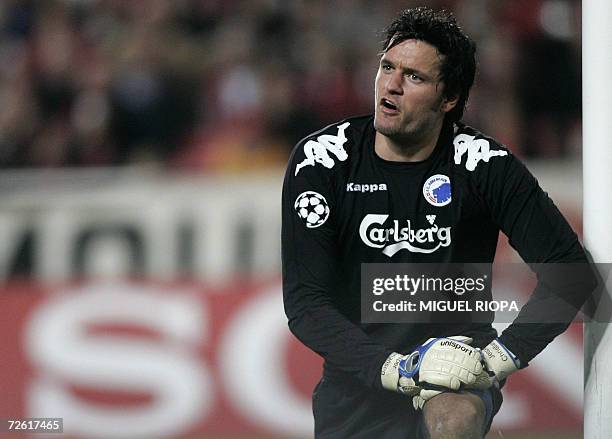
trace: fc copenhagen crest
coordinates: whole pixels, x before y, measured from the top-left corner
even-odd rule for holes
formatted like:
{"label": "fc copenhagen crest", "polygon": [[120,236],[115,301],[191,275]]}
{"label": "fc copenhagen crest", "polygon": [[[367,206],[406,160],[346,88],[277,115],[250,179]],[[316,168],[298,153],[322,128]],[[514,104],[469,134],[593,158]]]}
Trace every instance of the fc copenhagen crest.
{"label": "fc copenhagen crest", "polygon": [[451,203],[451,184],[448,176],[441,174],[436,174],[427,179],[423,186],[423,196],[432,206],[441,207]]}

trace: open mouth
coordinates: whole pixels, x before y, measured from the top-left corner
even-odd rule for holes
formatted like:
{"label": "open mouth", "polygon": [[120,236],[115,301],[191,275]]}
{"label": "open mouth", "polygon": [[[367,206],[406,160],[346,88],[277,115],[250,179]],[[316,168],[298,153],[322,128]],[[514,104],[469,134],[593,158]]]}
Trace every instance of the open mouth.
{"label": "open mouth", "polygon": [[398,111],[398,109],[396,105],[392,102],[389,100],[385,98],[382,98],[381,101],[381,105],[385,108],[392,111]]}

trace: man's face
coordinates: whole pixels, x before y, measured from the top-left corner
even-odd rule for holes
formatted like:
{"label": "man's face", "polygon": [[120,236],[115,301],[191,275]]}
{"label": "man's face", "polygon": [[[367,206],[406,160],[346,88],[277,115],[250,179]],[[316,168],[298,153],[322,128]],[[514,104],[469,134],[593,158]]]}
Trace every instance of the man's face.
{"label": "man's face", "polygon": [[402,42],[389,49],[381,58],[375,84],[375,112],[374,127],[380,133],[398,142],[417,141],[428,136],[427,132],[440,126],[445,114],[455,106],[456,100],[450,102],[445,99],[443,93],[444,84],[440,79],[440,70],[442,62],[442,56],[435,47],[423,41],[410,39]]}

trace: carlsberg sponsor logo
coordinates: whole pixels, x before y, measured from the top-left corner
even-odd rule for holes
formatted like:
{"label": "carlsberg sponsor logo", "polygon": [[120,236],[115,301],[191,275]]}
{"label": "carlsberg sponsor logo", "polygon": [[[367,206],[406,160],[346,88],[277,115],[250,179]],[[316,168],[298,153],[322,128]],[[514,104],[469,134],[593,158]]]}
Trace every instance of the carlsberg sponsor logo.
{"label": "carlsberg sponsor logo", "polygon": [[385,214],[368,214],[362,220],[359,231],[360,237],[365,244],[370,247],[383,249],[383,254],[391,257],[399,251],[405,249],[414,253],[433,253],[441,247],[448,247],[451,242],[451,227],[440,227],[435,224],[435,215],[428,219],[431,225],[429,228],[414,229],[411,220],[394,220],[389,224],[385,224],[389,216]]}
{"label": "carlsberg sponsor logo", "polygon": [[346,186],[346,192],[359,192],[363,193],[372,192],[383,191],[387,191],[387,185],[383,183],[379,184],[373,183],[375,184],[362,184],[350,182]]}

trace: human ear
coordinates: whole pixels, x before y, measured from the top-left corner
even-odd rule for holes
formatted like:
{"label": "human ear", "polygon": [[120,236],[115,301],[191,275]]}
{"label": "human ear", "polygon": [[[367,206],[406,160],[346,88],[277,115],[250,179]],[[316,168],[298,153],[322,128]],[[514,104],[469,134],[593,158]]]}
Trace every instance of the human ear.
{"label": "human ear", "polygon": [[458,94],[454,96],[448,97],[449,96],[443,98],[440,108],[442,112],[447,113],[453,109],[457,105],[459,98]]}

